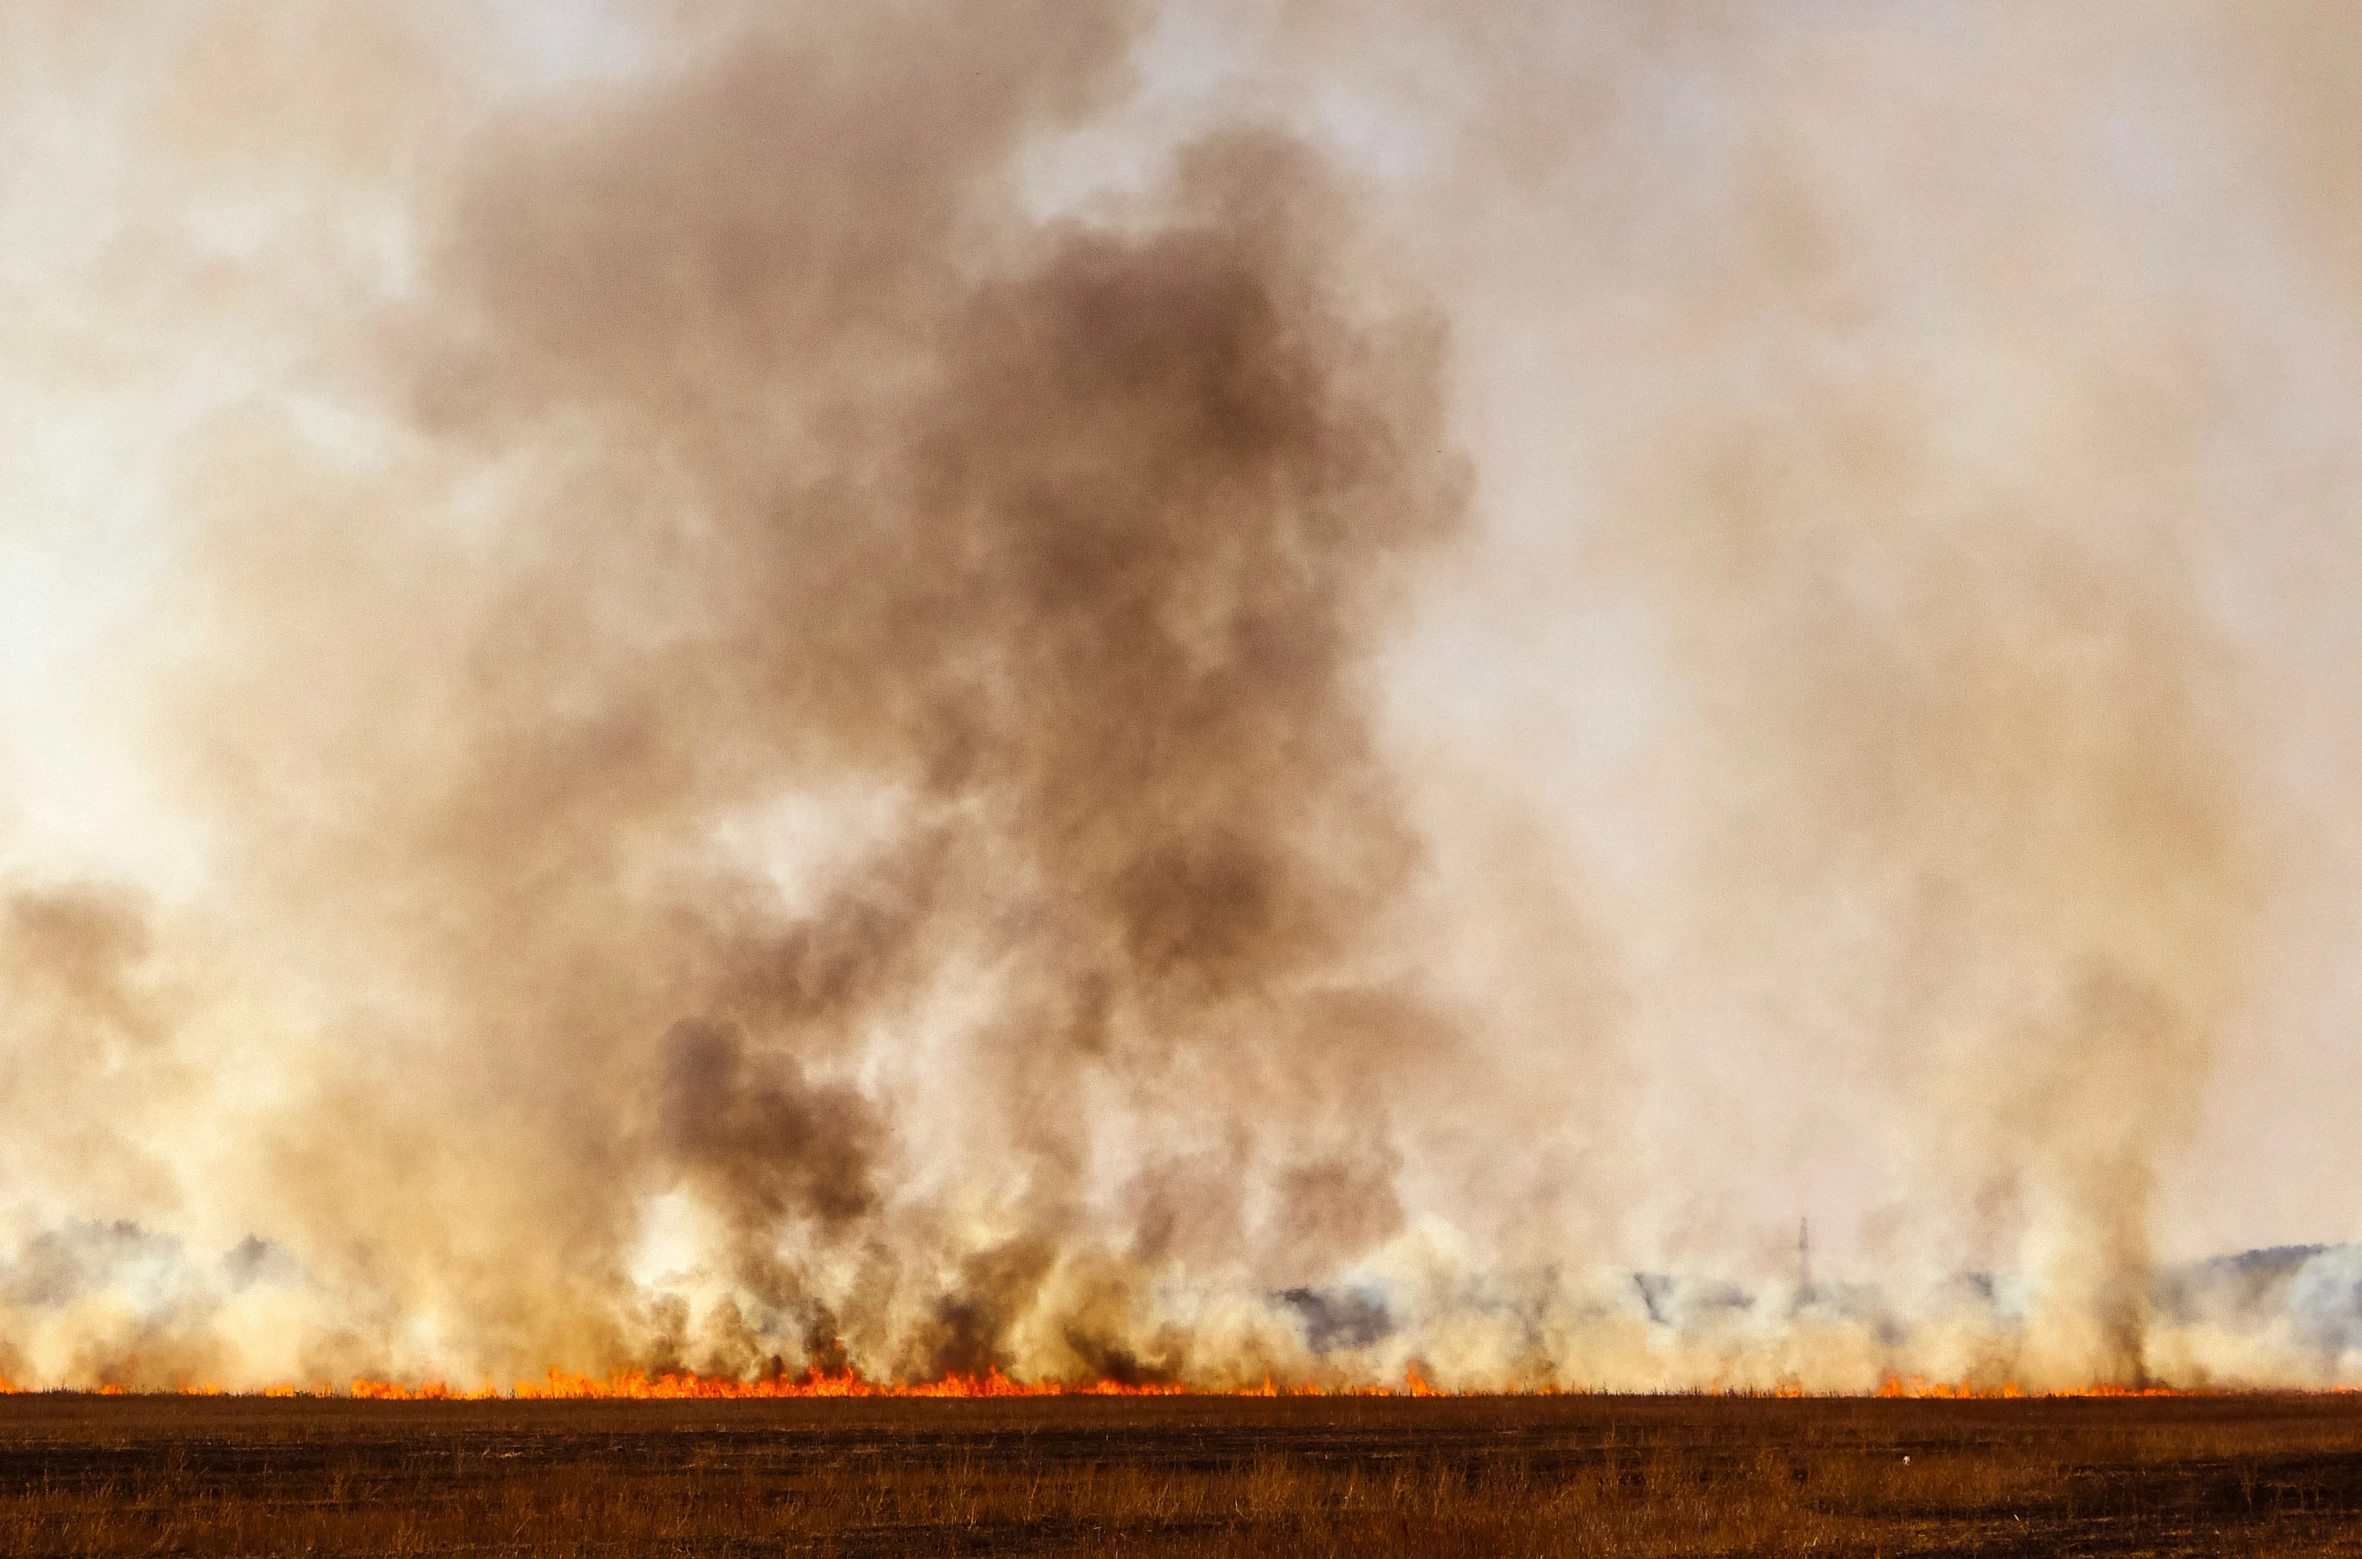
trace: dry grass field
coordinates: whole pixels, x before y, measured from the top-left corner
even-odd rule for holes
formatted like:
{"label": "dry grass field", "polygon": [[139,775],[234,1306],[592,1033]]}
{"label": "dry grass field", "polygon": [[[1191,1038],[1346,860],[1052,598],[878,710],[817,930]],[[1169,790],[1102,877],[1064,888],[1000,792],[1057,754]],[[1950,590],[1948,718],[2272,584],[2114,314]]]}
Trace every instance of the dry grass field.
{"label": "dry grass field", "polygon": [[0,1399],[0,1551],[12,1555],[975,1555],[1973,1555],[2362,1554],[2362,1398],[2272,1396],[1967,1402],[1670,1398],[427,1403],[51,1396]]}

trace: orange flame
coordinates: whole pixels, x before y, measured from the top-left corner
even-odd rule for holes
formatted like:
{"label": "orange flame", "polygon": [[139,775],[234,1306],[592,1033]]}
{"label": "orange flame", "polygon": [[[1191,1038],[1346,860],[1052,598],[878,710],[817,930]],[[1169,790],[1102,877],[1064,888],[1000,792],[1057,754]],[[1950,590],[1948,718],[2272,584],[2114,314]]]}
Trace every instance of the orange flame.
{"label": "orange flame", "polygon": [[843,1398],[1021,1398],[1074,1396],[1143,1397],[1197,1395],[1275,1396],[1348,1394],[1437,1395],[1412,1366],[1402,1388],[1328,1388],[1313,1384],[1279,1388],[1268,1378],[1258,1386],[1213,1390],[1168,1382],[1124,1382],[1108,1379],[1080,1383],[1014,1380],[994,1366],[981,1375],[954,1372],[936,1381],[875,1382],[851,1370],[828,1372],[814,1368],[801,1377],[778,1377],[753,1380],[670,1372],[652,1376],[635,1369],[602,1378],[551,1369],[543,1382],[521,1382],[505,1391],[490,1384],[471,1389],[455,1389],[440,1381],[410,1387],[390,1381],[355,1379],[343,1393],[330,1386],[267,1388],[269,1395],[334,1396],[374,1400],[700,1400]]}
{"label": "orange flame", "polygon": [[2156,1385],[2132,1386],[2097,1382],[2085,1386],[2029,1392],[2012,1382],[1993,1385],[1932,1381],[1920,1376],[1899,1377],[1889,1373],[1882,1382],[1876,1394],[1880,1398],[1975,1400],[1995,1400],[2031,1398],[2172,1397],[2195,1394],[2183,1388]]}
{"label": "orange flame", "polygon": [[[505,1388],[488,1381],[472,1388],[437,1380],[413,1384],[359,1376],[342,1385],[280,1383],[235,1392],[210,1381],[147,1392],[110,1382],[82,1390],[84,1395],[243,1395],[277,1399],[336,1399],[379,1401],[716,1400],[838,1398],[970,1398],[1232,1396],[1430,1396],[1451,1394],[1432,1387],[1412,1364],[1401,1386],[1294,1384],[1280,1387],[1268,1376],[1258,1385],[1216,1389],[1170,1382],[1015,1380],[994,1366],[981,1375],[955,1372],[930,1382],[874,1381],[849,1369],[831,1373],[815,1368],[800,1377],[781,1376],[751,1380],[686,1372],[647,1373],[633,1368],[601,1378],[552,1368],[542,1380],[520,1382]],[[18,1394],[27,1390],[0,1376],[0,1394]]]}
{"label": "orange flame", "polygon": [[[1395,1397],[1585,1395],[1554,1386],[1461,1391],[1432,1384],[1413,1360],[1399,1385],[1277,1384],[1268,1376],[1258,1384],[1223,1388],[1161,1382],[1014,1380],[995,1367],[979,1375],[956,1372],[934,1381],[874,1381],[850,1369],[748,1380],[683,1372],[648,1373],[635,1369],[599,1377],[552,1369],[539,1381],[457,1388],[441,1380],[412,1384],[358,1376],[345,1384],[275,1384],[237,1392],[208,1381],[148,1393],[111,1382],[88,1389],[84,1394],[111,1396],[141,1394],[390,1401],[721,1400],[850,1398],[959,1399],[989,1398],[1230,1396],[1235,1397]],[[1881,1399],[2002,1400],[2053,1398],[2167,1397],[2204,1394],[2206,1389],[2097,1383],[2075,1388],[2030,1391],[2014,1383],[1945,1382],[1921,1376],[1887,1374],[1872,1395]],[[1722,1394],[1779,1398],[1848,1397],[1856,1393],[1810,1391],[1792,1381],[1769,1390],[1739,1390]],[[0,1396],[28,1390],[0,1376]]]}

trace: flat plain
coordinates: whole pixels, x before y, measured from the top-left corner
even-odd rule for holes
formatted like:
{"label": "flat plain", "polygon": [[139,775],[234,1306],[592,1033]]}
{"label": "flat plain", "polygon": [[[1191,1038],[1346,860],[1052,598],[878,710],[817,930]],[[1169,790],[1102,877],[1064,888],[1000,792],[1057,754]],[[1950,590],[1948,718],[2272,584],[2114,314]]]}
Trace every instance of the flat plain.
{"label": "flat plain", "polygon": [[0,1399],[0,1551],[12,1555],[1460,1555],[2362,1555],[2362,1396],[2215,1396],[1989,1401],[1649,1397],[1032,1399],[996,1401],[438,1402],[24,1395]]}

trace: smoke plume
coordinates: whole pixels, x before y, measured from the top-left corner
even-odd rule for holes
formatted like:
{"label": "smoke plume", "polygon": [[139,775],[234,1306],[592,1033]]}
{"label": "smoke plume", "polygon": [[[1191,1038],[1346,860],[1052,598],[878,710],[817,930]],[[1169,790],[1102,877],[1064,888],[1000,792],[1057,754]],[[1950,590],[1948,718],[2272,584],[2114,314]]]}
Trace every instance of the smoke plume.
{"label": "smoke plume", "polygon": [[[1869,1388],[1891,1374],[2032,1387],[2350,1376],[2338,1250],[2231,1275],[2159,1247],[2218,1078],[2279,1010],[2260,991],[2328,877],[2290,864],[2303,762],[2258,756],[2318,716],[2266,689],[2278,654],[2237,591],[2274,598],[2221,473],[2296,460],[2255,427],[2326,390],[2290,388],[2242,332],[2279,301],[2176,224],[2221,207],[2298,268],[2351,234],[2233,198],[2163,133],[2280,169],[2306,131],[2252,125],[2310,11],[2241,25],[2223,64],[2187,60],[2220,20],[2164,8],[2126,31],[2002,11],[1901,18],[1420,8],[879,5],[841,17],[714,5],[584,8],[540,41],[477,12],[221,2],[96,25],[42,3],[1,22],[28,123],[79,127],[110,204],[75,228],[51,158],[0,209],[60,213],[0,397],[42,410],[61,450],[112,419],[155,429],[140,566],[82,638],[122,728],[88,739],[137,775],[142,861],[102,870],[71,846],[30,715],[0,865],[0,1083],[11,1106],[0,1373],[23,1385],[529,1380],[549,1369],[1249,1384]],[[1838,1200],[1824,1277],[1792,1266],[1794,1215]],[[2337,203],[2291,174],[2292,210]]]}

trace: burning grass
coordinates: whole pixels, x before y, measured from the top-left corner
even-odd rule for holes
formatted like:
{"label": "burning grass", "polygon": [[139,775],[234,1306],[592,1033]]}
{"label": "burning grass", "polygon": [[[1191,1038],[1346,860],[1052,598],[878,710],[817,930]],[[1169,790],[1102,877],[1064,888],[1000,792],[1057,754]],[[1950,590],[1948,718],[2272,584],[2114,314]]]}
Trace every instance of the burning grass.
{"label": "burning grass", "polygon": [[814,1554],[1440,1555],[2362,1553],[2362,1399],[2276,1396],[1946,1401],[1900,1399],[1099,1397],[481,1402],[27,1395],[0,1402],[0,1552],[54,1555],[356,1553],[409,1555]]}

